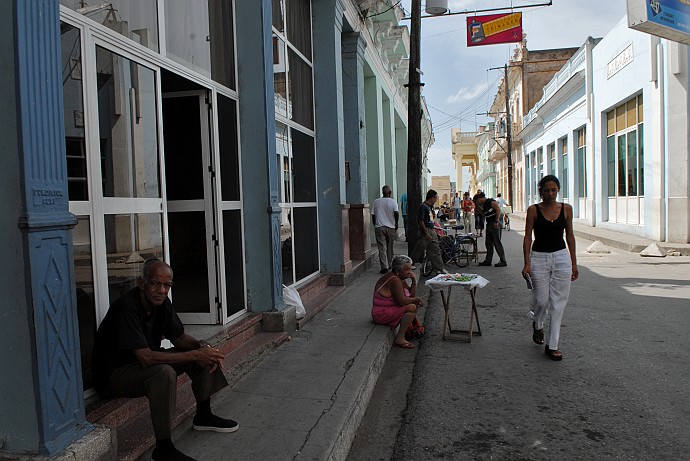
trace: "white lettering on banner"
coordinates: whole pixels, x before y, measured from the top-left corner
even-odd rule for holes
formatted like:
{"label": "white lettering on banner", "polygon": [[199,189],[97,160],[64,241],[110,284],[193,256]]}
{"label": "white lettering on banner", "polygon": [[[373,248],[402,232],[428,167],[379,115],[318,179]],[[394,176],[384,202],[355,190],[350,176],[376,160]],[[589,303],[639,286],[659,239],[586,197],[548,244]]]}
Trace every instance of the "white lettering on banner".
{"label": "white lettering on banner", "polygon": [[634,57],[632,43],[631,43],[622,51],[607,64],[607,79],[609,79],[618,72],[633,61]]}

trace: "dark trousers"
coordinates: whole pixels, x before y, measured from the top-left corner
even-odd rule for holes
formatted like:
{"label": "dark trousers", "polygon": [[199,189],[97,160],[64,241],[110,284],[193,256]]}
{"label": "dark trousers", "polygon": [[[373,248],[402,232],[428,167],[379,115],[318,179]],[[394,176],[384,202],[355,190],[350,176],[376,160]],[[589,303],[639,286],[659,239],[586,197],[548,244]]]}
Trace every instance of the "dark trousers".
{"label": "dark trousers", "polygon": [[[431,261],[433,269],[437,272],[442,272],[444,269],[444,265],[440,253],[440,249],[438,236],[434,230],[428,230],[427,233],[422,233],[418,231],[417,240],[412,253],[410,256],[413,261],[417,263],[422,263],[424,258],[425,252]],[[432,240],[427,239],[427,235],[432,235]]]}
{"label": "dark trousers", "polygon": [[177,376],[186,372],[192,382],[192,389],[197,402],[207,400],[216,392],[228,385],[221,369],[217,368],[213,373],[209,373],[209,368],[205,368],[193,363],[176,364],[172,365],[166,364],[153,365],[143,369],[139,363],[134,363],[117,368],[112,374],[107,385],[100,394],[106,398],[114,398],[125,397],[130,398],[147,397],[149,402],[152,422],[156,440],[171,438],[172,422],[176,412]]}
{"label": "dark trousers", "polygon": [[500,236],[500,225],[498,229],[495,222],[491,222],[486,225],[485,235],[486,255],[485,261],[491,262],[493,257],[494,247],[501,261],[505,261],[505,255]]}

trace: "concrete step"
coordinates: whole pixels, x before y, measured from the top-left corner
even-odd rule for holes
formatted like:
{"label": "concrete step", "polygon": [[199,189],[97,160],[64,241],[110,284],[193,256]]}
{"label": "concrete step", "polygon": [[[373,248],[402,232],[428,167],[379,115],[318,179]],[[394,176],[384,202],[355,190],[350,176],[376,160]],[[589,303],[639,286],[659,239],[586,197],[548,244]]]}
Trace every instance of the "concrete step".
{"label": "concrete step", "polygon": [[[148,403],[145,397],[136,399],[97,399],[87,405],[87,419],[93,423],[103,424],[115,429],[117,438],[117,451],[119,460],[136,460],[155,444]],[[289,335],[285,332],[269,333],[260,331],[261,314],[247,314],[231,324],[220,333],[207,340],[226,354],[224,362],[226,376],[231,386],[261,361],[269,351],[287,339]],[[195,402],[191,388],[191,382],[185,374],[178,378],[177,411],[173,424],[174,428],[195,413]]]}

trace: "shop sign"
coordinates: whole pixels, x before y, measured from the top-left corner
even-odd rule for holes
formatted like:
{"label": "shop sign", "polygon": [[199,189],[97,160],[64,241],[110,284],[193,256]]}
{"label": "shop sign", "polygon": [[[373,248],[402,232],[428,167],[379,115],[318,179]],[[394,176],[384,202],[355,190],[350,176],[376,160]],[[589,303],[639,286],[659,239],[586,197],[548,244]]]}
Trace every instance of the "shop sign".
{"label": "shop sign", "polygon": [[518,42],[522,41],[522,13],[514,13],[487,15],[470,17],[467,18],[467,46],[472,46],[496,44]]}
{"label": "shop sign", "polygon": [[632,42],[622,51],[607,64],[607,79],[609,79],[618,72],[634,60],[634,56]]}
{"label": "shop sign", "polygon": [[628,24],[630,28],[681,43],[690,44],[690,0],[627,0]]}

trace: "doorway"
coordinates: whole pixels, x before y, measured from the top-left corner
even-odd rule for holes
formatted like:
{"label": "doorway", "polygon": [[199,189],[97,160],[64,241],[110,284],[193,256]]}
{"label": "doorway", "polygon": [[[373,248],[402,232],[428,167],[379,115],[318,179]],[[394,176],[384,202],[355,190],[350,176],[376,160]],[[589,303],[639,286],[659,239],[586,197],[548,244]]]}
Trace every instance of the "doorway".
{"label": "doorway", "polygon": [[170,263],[174,271],[174,284],[172,295],[177,312],[184,324],[215,324],[221,322],[218,279],[216,207],[213,184],[214,178],[211,150],[209,90],[188,90],[163,94],[163,127],[165,154],[165,184],[167,203],[168,232]]}

